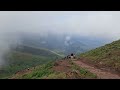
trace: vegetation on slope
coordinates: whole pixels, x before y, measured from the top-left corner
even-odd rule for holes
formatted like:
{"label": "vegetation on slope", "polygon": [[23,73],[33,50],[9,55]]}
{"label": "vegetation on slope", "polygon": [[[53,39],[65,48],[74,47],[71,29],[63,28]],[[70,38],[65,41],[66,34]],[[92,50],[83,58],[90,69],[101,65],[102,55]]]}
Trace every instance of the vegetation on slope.
{"label": "vegetation on slope", "polygon": [[113,70],[119,72],[120,72],[120,40],[116,41],[115,41],[109,44],[106,44],[106,45],[99,48],[97,48],[88,52],[82,53],[80,56],[80,57],[85,59],[89,62],[91,62],[95,64],[100,67],[107,68],[111,69],[109,70]]}
{"label": "vegetation on slope", "polygon": [[16,48],[14,49],[17,51],[18,51],[26,53],[30,53],[34,55],[38,55],[50,57],[54,57],[56,55],[60,57],[63,57],[61,55],[54,52],[50,50],[43,48],[37,48],[32,46],[28,46],[23,45],[19,46]]}
{"label": "vegetation on slope", "polygon": [[19,71],[23,70],[27,68],[33,67],[35,66],[44,64],[48,62],[57,60],[57,59],[61,58],[60,56],[55,53],[53,53],[47,50],[41,49],[39,49],[31,47],[24,46],[23,48],[23,46],[19,48],[16,48],[16,50],[13,50],[7,54],[6,54],[5,58],[6,62],[6,65],[4,67],[0,68],[0,78],[3,78],[11,75]]}
{"label": "vegetation on slope", "polygon": [[[22,74],[24,75],[19,75],[15,77],[15,75],[13,75],[14,78],[19,79],[68,79],[72,78],[70,79],[75,78],[77,79],[78,77],[78,79],[83,78],[97,78],[97,76],[86,70],[82,68],[81,68],[73,63],[71,62],[69,62],[69,65],[71,65],[70,67],[70,71],[68,72],[64,72],[57,70],[57,71],[53,69],[54,65],[56,68],[55,63],[56,62],[49,62],[49,63],[39,66],[34,69],[32,69],[32,71],[28,73]],[[57,61],[58,63],[59,65],[59,61]],[[77,71],[79,72],[74,72]]]}
{"label": "vegetation on slope", "polygon": [[11,75],[14,73],[16,73],[18,71],[24,70],[24,69],[32,67],[39,65],[44,64],[50,61],[54,61],[56,59],[53,57],[47,57],[34,55],[26,53],[17,52],[13,52],[8,58],[8,63],[7,61],[8,65],[5,66],[0,69],[1,73],[0,71],[0,78],[3,77]]}

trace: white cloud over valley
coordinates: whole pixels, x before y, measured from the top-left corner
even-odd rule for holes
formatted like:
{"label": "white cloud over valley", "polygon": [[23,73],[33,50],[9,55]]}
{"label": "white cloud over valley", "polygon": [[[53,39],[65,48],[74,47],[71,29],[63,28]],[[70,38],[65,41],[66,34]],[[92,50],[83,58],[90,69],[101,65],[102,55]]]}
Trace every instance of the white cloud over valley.
{"label": "white cloud over valley", "polygon": [[[0,57],[2,56],[5,51],[9,49],[9,45],[11,44],[15,44],[19,42],[19,33],[23,32],[26,33],[36,33],[42,35],[40,36],[45,36],[49,33],[54,33],[57,35],[67,33],[65,34],[84,36],[91,36],[104,38],[108,38],[112,40],[115,40],[120,39],[120,11],[0,11]],[[0,64],[2,61],[2,59],[0,58]],[[66,39],[71,39],[68,37],[66,37]],[[13,33],[17,33],[18,34],[13,34]]]}

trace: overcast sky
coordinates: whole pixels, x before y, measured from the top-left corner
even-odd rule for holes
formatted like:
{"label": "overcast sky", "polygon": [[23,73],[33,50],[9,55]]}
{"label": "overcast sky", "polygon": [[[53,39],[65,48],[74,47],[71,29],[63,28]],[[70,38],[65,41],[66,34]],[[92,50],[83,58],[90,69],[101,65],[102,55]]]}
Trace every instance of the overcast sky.
{"label": "overcast sky", "polygon": [[105,11],[0,11],[0,33],[2,34],[8,32],[23,32],[21,31],[28,32],[35,32],[39,33],[44,34],[48,32],[59,33],[59,34],[62,33],[77,34],[87,36],[108,37],[114,39],[119,39],[120,37],[120,12],[118,11],[109,11],[111,12]]}
{"label": "overcast sky", "polygon": [[[115,40],[120,39],[120,12],[118,11],[109,11],[111,12],[105,11],[0,11],[0,67],[4,62],[4,61],[2,57],[10,48],[8,47],[12,44],[17,45],[15,44],[19,42],[19,35],[18,35],[20,32],[29,33],[27,32],[36,33],[44,36],[47,35],[49,33],[64,34],[63,33],[74,35],[85,36],[91,36],[104,38],[108,38],[112,40]],[[13,32],[18,33],[10,36],[9,33],[15,33]],[[70,39],[69,35],[67,38],[66,36],[66,40],[68,40]]]}

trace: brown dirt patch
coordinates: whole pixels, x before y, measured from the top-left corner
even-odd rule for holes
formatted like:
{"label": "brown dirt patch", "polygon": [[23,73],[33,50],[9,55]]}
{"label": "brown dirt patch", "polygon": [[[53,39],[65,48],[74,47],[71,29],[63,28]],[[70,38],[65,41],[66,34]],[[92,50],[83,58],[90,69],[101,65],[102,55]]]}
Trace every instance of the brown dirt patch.
{"label": "brown dirt patch", "polygon": [[61,61],[56,61],[52,69],[58,72],[68,72],[72,69],[70,68],[71,66],[69,62],[69,60],[59,60]]}
{"label": "brown dirt patch", "polygon": [[85,63],[80,60],[76,61],[73,61],[74,63],[81,67],[86,69],[92,73],[96,74],[97,75],[99,79],[120,79],[120,76],[119,76],[116,74],[111,73],[106,71],[104,71],[100,69],[98,69]]}

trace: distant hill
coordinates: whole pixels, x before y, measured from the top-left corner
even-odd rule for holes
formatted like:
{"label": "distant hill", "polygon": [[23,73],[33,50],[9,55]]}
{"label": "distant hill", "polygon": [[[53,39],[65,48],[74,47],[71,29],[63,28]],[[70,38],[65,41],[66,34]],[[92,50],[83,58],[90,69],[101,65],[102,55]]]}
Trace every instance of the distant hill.
{"label": "distant hill", "polygon": [[35,47],[29,45],[29,46],[24,45],[20,45],[18,46],[13,50],[15,50],[21,52],[27,53],[31,53],[33,55],[38,55],[50,57],[55,57],[53,56],[58,55],[60,57],[64,57],[62,55],[55,52],[51,50],[45,48],[41,48]]}
{"label": "distant hill", "polygon": [[26,35],[22,34],[22,39],[21,43],[28,46],[30,45],[36,47],[40,48],[44,48],[54,51],[63,55],[66,55],[70,53],[82,53],[90,50],[105,44],[108,40],[100,38],[95,38],[91,36],[92,37],[88,37],[78,36],[80,35],[76,36],[73,36],[65,34],[66,35],[57,35],[49,33],[49,34],[45,36],[41,36],[38,34],[28,34]]}
{"label": "distant hill", "polygon": [[120,73],[120,40],[116,41],[111,42],[113,43],[107,44],[106,45],[92,50],[84,53],[80,54],[80,58],[83,58],[84,60],[85,61],[93,64],[97,67],[101,68],[115,72]]}
{"label": "distant hill", "polygon": [[46,49],[42,49],[28,46],[27,46],[22,45],[18,46],[10,51],[10,52],[6,54],[4,58],[5,58],[6,64],[4,67],[0,68],[0,78],[2,78],[6,77],[10,75],[12,75],[12,74],[25,69],[29,67],[29,68],[32,67],[37,66],[35,65],[40,65],[44,64],[48,62],[57,60],[62,57],[61,55],[54,52]]}

